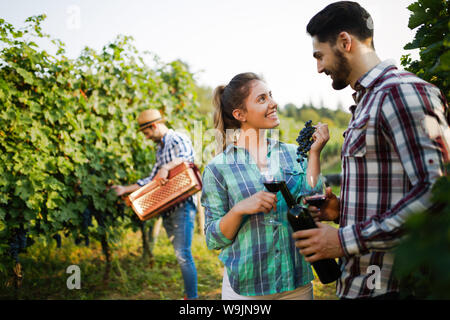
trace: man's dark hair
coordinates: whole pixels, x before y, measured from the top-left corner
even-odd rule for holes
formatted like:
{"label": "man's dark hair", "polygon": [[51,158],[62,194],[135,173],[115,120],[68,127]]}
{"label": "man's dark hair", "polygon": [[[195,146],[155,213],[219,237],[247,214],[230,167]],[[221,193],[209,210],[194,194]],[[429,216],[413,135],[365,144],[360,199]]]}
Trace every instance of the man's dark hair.
{"label": "man's dark hair", "polygon": [[[362,7],[358,3],[350,1],[341,1],[330,4],[314,16],[307,25],[307,31],[312,37],[316,36],[320,42],[327,42],[333,45],[336,43],[337,37],[341,32],[345,31],[355,36],[360,40],[365,40],[370,37],[373,38],[373,22],[369,13]],[[373,39],[372,41],[372,47],[374,48]]]}

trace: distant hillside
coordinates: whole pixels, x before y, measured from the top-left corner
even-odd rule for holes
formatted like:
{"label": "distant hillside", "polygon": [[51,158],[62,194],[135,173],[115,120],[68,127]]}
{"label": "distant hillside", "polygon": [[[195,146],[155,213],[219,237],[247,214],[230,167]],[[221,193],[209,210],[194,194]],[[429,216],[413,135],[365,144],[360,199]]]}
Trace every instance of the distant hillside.
{"label": "distant hillside", "polygon": [[334,110],[323,107],[318,108],[311,104],[304,104],[299,107],[294,104],[290,103],[280,109],[280,113],[289,118],[292,118],[300,122],[305,122],[309,120],[313,120],[313,123],[322,122],[327,123],[329,127],[346,128],[352,115],[348,112],[344,111],[342,107],[341,107],[336,110]]}

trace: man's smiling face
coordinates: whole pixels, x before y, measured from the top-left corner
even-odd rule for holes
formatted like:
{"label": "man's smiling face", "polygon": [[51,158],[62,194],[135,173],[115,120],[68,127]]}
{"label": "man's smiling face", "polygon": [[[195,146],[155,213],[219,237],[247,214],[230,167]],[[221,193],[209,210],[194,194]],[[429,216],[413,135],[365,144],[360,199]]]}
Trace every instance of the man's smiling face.
{"label": "man's smiling face", "polygon": [[348,78],[352,70],[348,61],[346,57],[338,50],[337,45],[331,46],[329,42],[320,42],[315,35],[312,39],[313,41],[313,56],[317,62],[317,71],[320,73],[324,73],[330,76],[332,80],[332,87],[336,90],[340,90],[345,88],[349,83]]}

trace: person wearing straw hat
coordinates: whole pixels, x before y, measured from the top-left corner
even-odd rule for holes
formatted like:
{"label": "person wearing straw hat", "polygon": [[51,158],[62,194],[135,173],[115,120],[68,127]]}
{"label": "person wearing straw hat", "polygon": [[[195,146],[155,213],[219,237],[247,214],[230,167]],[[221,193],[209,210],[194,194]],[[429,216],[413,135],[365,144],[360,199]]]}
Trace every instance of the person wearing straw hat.
{"label": "person wearing straw hat", "polygon": [[[147,138],[157,143],[156,162],[149,176],[139,180],[134,184],[126,186],[116,185],[111,187],[116,191],[117,197],[134,191],[145,185],[157,177],[167,180],[169,170],[175,167],[183,161],[190,162],[194,162],[194,152],[191,140],[187,135],[180,133],[168,128],[165,123],[165,119],[161,115],[159,111],[155,109],[149,109],[140,113],[137,120],[139,125],[139,129]],[[172,242],[178,262],[180,266],[184,281],[185,295],[185,299],[197,299],[197,273],[191,250],[191,245],[193,236],[195,216],[197,209],[193,197],[191,197],[166,212],[162,214],[163,224],[169,238]]]}

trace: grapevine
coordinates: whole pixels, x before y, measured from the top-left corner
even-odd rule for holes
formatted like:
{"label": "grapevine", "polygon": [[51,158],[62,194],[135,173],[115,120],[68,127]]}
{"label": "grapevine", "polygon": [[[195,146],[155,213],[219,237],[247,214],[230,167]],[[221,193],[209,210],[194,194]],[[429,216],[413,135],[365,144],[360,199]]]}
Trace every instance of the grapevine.
{"label": "grapevine", "polygon": [[178,60],[165,64],[154,55],[155,67],[150,67],[132,44],[131,37],[120,36],[97,52],[87,47],[78,58],[72,60],[64,56],[64,43],[54,40],[56,55],[51,55],[37,45],[39,38],[51,38],[40,31],[45,15],[27,18],[25,28],[20,30],[0,18],[0,249],[0,272],[7,272],[12,262],[20,263],[19,256],[40,237],[54,241],[61,248],[61,236],[70,237],[78,244],[83,242],[88,246],[90,238],[100,242],[104,253],[110,257],[108,242],[118,241],[128,229],[139,230],[141,225],[130,208],[125,208],[114,192],[107,187],[116,184],[129,184],[149,175],[149,167],[155,162],[155,147],[146,142],[143,135],[137,133],[136,116],[145,108],[157,108],[164,114],[169,126],[194,131],[194,120],[203,118],[198,114],[193,76],[185,63]]}

